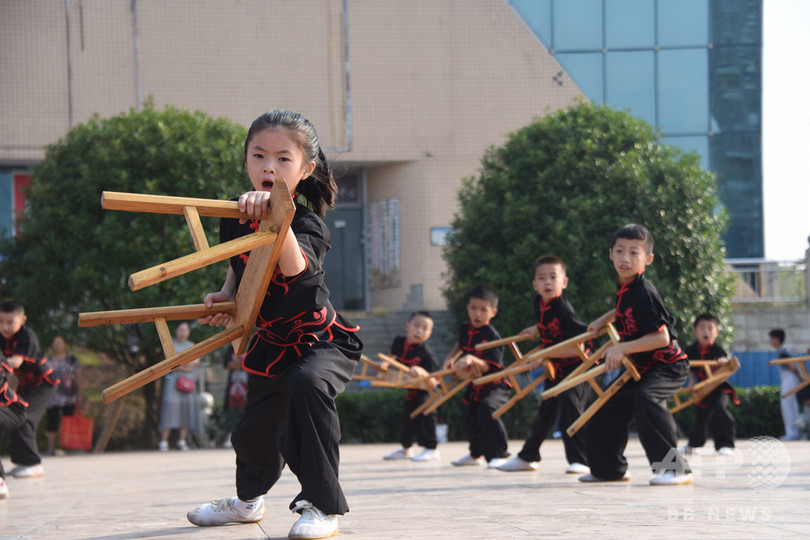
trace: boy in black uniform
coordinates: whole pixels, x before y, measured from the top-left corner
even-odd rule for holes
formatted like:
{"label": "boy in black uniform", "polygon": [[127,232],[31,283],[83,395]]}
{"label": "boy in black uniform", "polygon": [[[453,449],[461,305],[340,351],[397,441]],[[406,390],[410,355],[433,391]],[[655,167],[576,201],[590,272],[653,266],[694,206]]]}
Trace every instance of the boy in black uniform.
{"label": "boy in black uniform", "polygon": [[[11,387],[10,382],[11,375],[23,362],[22,355],[5,356],[6,346],[0,349],[0,441],[5,432],[16,432],[25,422],[25,410],[27,403],[18,396]],[[14,310],[4,311],[8,303],[4,302],[0,310],[0,339],[4,344],[7,335],[12,336],[18,332],[21,325],[17,319],[18,315]],[[9,494],[8,488],[5,482],[5,472],[0,461],[0,500],[8,498]]]}
{"label": "boy in black uniform", "polygon": [[[504,380],[477,386],[470,384],[467,388],[462,401],[467,406],[466,417],[466,427],[469,439],[469,454],[452,462],[454,466],[478,466],[487,464],[491,469],[501,465],[509,455],[507,451],[507,435],[505,426],[500,418],[492,419],[492,413],[508,401],[511,386]],[[496,347],[480,351],[474,348],[478,344],[501,339],[497,331],[489,322],[497,313],[498,296],[493,290],[483,285],[472,287],[465,297],[469,321],[461,326],[458,341],[445,359],[445,367],[450,367],[450,363],[457,354],[463,353],[453,364],[460,372],[474,379],[488,372],[503,370],[503,347]]]}
{"label": "boy in black uniform", "polygon": [[[730,401],[739,404],[732,386],[727,381],[722,384],[696,405],[695,421],[687,444],[682,450],[684,454],[691,454],[693,449],[701,447],[705,444],[707,436],[707,424],[711,431],[717,453],[721,455],[732,455],[734,451],[735,431],[735,419],[728,409]],[[710,313],[702,313],[694,320],[693,331],[698,340],[685,349],[689,360],[717,360],[721,365],[729,362],[726,351],[714,342],[719,334],[718,319]],[[690,385],[707,378],[705,370],[701,368],[692,368],[689,373]]]}
{"label": "boy in black uniform", "polygon": [[22,305],[12,300],[6,300],[0,306],[0,347],[7,360],[6,365],[18,379],[17,393],[19,401],[27,404],[24,413],[24,421],[15,429],[11,430],[10,458],[17,466],[9,473],[16,478],[32,478],[41,477],[45,475],[36,441],[36,429],[49,403],[59,381],[54,375],[46,357],[41,350],[37,339],[32,330],[24,324],[27,319]]}
{"label": "boy in black uniform", "polygon": [[[401,440],[402,448],[386,455],[384,459],[388,460],[403,459],[411,459],[415,461],[426,461],[437,460],[440,456],[437,449],[436,422],[436,412],[418,415],[415,419],[409,415],[429,398],[429,393],[418,389],[408,389],[405,398],[405,405],[402,419]],[[439,369],[439,363],[434,353],[425,343],[432,333],[434,321],[427,311],[419,311],[412,314],[406,324],[406,335],[396,337],[391,345],[390,354],[402,363],[411,367],[410,376],[421,377]],[[412,446],[415,441],[425,449],[420,453],[414,456]]]}
{"label": "boy in black uniform", "polygon": [[587,425],[586,452],[591,473],[579,478],[584,482],[627,481],[630,477],[624,452],[628,439],[630,422],[635,418],[638,435],[654,474],[650,485],[678,485],[692,483],[692,475],[687,463],[677,451],[677,434],[674,420],[667,406],[667,399],[679,390],[687,379],[688,365],[685,355],[677,344],[673,316],[663,302],[654,285],[645,279],[644,270],[654,260],[652,234],[642,225],[631,224],[623,226],[615,233],[610,258],[618,274],[617,306],[590,324],[588,330],[599,330],[614,320],[622,342],[606,349],[604,357],[608,371],[620,368],[622,356],[628,355],[642,376],[639,381],[631,380],[622,386],[616,394],[601,407]]}
{"label": "boy in black uniform", "polygon": [[[525,329],[521,333],[540,338],[541,346],[545,348],[584,333],[587,327],[576,315],[571,305],[562,295],[568,283],[565,263],[557,256],[541,256],[535,261],[533,287],[538,294],[534,300],[534,309],[538,323]],[[557,396],[541,401],[535,419],[521,452],[496,468],[503,471],[513,471],[536,470],[541,459],[539,449],[544,439],[551,433],[556,417],[560,414],[560,426],[569,426],[582,414],[593,394],[589,384],[583,383]],[[568,466],[565,473],[576,474],[589,473],[585,451],[585,433],[581,430],[571,437],[563,430],[563,440]],[[551,360],[555,370],[555,378],[546,380],[544,384],[546,389],[552,388],[575,369],[580,360],[574,345],[562,351]]]}

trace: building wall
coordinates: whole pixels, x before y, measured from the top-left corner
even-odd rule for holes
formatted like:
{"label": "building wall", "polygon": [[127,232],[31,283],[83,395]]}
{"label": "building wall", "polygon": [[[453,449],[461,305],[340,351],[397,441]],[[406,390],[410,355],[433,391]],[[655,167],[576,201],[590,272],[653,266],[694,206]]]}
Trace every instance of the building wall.
{"label": "building wall", "polygon": [[430,245],[430,228],[449,226],[457,209],[456,194],[462,178],[475,174],[484,151],[536,117],[565,106],[581,93],[504,0],[409,0],[346,0],[321,0],[81,0],[47,0],[3,0],[0,11],[0,167],[26,164],[42,159],[43,148],[95,114],[105,118],[136,108],[149,97],[158,108],[171,105],[197,109],[247,125],[267,108],[286,108],[301,112],[313,122],[337,170],[365,170],[366,201],[396,200],[399,209],[401,270],[396,285],[372,289],[368,307],[388,309],[443,309],[441,247]]}

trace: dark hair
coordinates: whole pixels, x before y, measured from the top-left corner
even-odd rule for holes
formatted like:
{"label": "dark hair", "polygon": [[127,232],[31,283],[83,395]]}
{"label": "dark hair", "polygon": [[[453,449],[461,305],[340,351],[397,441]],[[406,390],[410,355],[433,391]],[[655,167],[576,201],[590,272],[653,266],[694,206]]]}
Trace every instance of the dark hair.
{"label": "dark hair", "polygon": [[695,319],[693,324],[693,328],[697,327],[699,323],[703,321],[712,322],[716,324],[719,324],[717,317],[710,313],[700,313]]}
{"label": "dark hair", "polygon": [[564,262],[560,257],[553,255],[542,255],[536,259],[534,263],[534,267],[535,271],[539,266],[544,265],[560,265],[563,271],[566,272],[567,268]]}
{"label": "dark hair", "polygon": [[783,344],[786,338],[786,334],[784,330],[782,329],[772,329],[769,333],[769,337],[774,338],[778,340],[780,344]]}
{"label": "dark hair", "polygon": [[428,319],[433,320],[433,318],[429,312],[424,310],[419,310],[412,313],[407,321],[411,321],[414,317],[418,316],[422,316],[428,318]]}
{"label": "dark hair", "polygon": [[314,162],[316,166],[312,174],[300,182],[296,190],[296,194],[305,197],[311,210],[323,219],[328,207],[333,209],[338,189],[330,167],[320,146],[317,133],[313,125],[305,118],[301,114],[283,110],[274,110],[263,114],[252,123],[246,136],[243,157],[243,162],[247,160],[248,146],[251,140],[256,133],[269,128],[285,128],[293,140],[299,145],[307,162]]}
{"label": "dark hair", "polygon": [[498,295],[494,290],[484,285],[475,285],[465,294],[465,304],[469,303],[470,299],[475,298],[489,302],[496,310],[498,306]]}
{"label": "dark hair", "polygon": [[645,251],[649,254],[653,254],[654,243],[653,236],[647,228],[639,224],[627,224],[617,230],[614,236],[612,245],[614,245],[618,239],[642,240],[645,244]]}
{"label": "dark hair", "polygon": [[22,304],[14,300],[9,299],[3,301],[0,305],[0,313],[10,313],[18,315],[24,315],[24,308]]}

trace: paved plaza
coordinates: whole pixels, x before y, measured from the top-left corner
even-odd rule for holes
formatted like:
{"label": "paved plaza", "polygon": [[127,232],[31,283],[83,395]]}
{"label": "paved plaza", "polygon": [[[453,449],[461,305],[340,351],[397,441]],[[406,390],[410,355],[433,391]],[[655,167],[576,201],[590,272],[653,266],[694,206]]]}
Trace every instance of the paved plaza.
{"label": "paved plaza", "polygon": [[[692,486],[656,487],[648,485],[651,474],[638,440],[631,440],[627,453],[633,480],[628,484],[581,484],[575,475],[566,475],[562,441],[553,439],[542,444],[543,459],[539,471],[507,473],[481,468],[454,468],[449,462],[467,453],[465,443],[440,444],[441,462],[382,461],[382,456],[397,445],[343,445],[341,451],[341,479],[352,510],[340,520],[340,537],[350,540],[372,539],[637,538],[806,538],[810,533],[810,441],[780,443],[772,439],[739,440],[737,454],[731,458],[695,454],[690,461],[696,477]],[[298,490],[297,479],[287,471],[265,500],[267,512],[261,523],[198,529],[186,521],[186,511],[210,498],[234,495],[234,454],[228,449],[207,450],[89,454],[45,458],[46,477],[35,479],[7,479],[11,498],[0,502],[0,539],[131,539],[284,538],[295,519],[287,506]],[[510,452],[518,452],[521,441],[510,441]],[[11,467],[7,456],[2,457],[7,472]]]}

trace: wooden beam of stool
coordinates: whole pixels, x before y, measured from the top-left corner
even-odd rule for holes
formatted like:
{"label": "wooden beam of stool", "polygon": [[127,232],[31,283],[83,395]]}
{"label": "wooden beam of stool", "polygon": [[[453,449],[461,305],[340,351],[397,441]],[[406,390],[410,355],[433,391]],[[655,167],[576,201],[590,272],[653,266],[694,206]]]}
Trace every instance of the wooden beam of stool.
{"label": "wooden beam of stool", "polygon": [[[640,380],[640,375],[631,360],[625,356],[622,360],[625,370],[583,413],[582,415],[567,428],[566,432],[570,438],[588,422],[593,415],[624,385],[632,378],[637,381]],[[598,367],[604,367],[604,364]],[[588,373],[595,371],[596,370],[592,370]]]}
{"label": "wooden beam of stool", "polygon": [[[730,358],[728,363],[720,364],[715,361],[706,361],[706,365],[698,365],[695,367],[705,367],[708,377],[689,388],[681,391],[679,393],[688,392],[690,397],[686,400],[681,400],[677,392],[673,397],[675,404],[669,410],[672,414],[701,401],[728,379],[732,375],[740,369],[740,363],[737,357],[734,356]],[[698,364],[699,361],[694,361],[690,360],[690,365]],[[717,368],[714,372],[712,369],[712,364],[716,364]]]}
{"label": "wooden beam of stool", "polygon": [[142,308],[123,310],[80,313],[78,319],[78,327],[90,327],[104,325],[131,324],[153,322],[160,317],[168,321],[196,319],[222,312],[233,314],[236,312],[236,302],[219,302],[208,308],[203,304]]}
{"label": "wooden beam of stool", "polygon": [[167,374],[172,371],[217,349],[239,337],[244,330],[240,327],[231,327],[211,337],[172,357],[166,359],[143,370],[109,387],[103,391],[101,396],[104,403],[108,403],[125,395]]}
{"label": "wooden beam of stool", "polygon": [[594,338],[604,332],[599,332],[587,332],[563,341],[550,347],[539,349],[532,353],[523,356],[522,361],[518,364],[517,362],[499,371],[476,378],[474,382],[477,386],[491,382],[533,369],[533,364],[543,358],[548,357],[559,351]]}
{"label": "wooden beam of stool", "polygon": [[792,389],[781,395],[782,399],[795,394],[810,384],[810,376],[804,362],[810,360],[810,355],[806,356],[786,358],[772,360],[768,363],[771,365],[779,365],[791,363],[794,363],[799,371],[799,375],[802,380]]}

